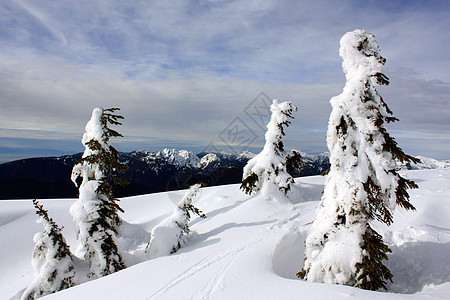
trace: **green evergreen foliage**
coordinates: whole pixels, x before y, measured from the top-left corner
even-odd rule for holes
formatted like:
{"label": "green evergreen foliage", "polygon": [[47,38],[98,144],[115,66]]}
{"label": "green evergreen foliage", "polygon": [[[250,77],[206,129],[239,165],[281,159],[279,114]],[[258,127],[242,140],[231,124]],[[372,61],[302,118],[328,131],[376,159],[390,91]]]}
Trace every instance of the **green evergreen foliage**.
{"label": "green evergreen foliage", "polygon": [[192,213],[202,218],[206,218],[207,216],[201,210],[196,207],[191,203],[185,203],[181,206],[177,206],[184,212],[184,216],[185,215],[187,220],[190,220],[191,216],[191,212]]}
{"label": "green evergreen foliage", "polygon": [[355,287],[374,291],[381,288],[386,289],[386,280],[392,281],[393,276],[387,267],[383,264],[383,260],[388,260],[387,253],[393,252],[383,241],[381,236],[367,224],[365,233],[363,237],[363,242],[362,249],[364,253],[362,263],[356,265],[358,272],[356,278],[356,282]]}
{"label": "green evergreen foliage", "polygon": [[[102,139],[98,140],[93,138],[85,143],[85,147],[90,150],[77,161],[74,170],[79,166],[93,171],[94,176],[87,178],[83,178],[83,182],[94,180],[99,183],[95,191],[98,201],[94,204],[97,217],[89,221],[88,238],[87,236],[83,242],[86,248],[86,258],[88,262],[92,264],[92,260],[99,260],[98,255],[107,262],[97,264],[104,265],[103,269],[99,272],[95,267],[91,265],[91,272],[88,276],[104,276],[120,270],[126,268],[114,238],[118,233],[118,227],[122,222],[117,212],[124,212],[117,202],[120,200],[114,197],[113,186],[128,184],[126,180],[120,178],[118,174],[126,172],[127,166],[119,162],[119,153],[109,142],[111,137],[122,137],[122,135],[108,126],[112,125],[122,125],[119,121],[124,118],[116,113],[120,108],[110,108],[102,110],[100,121],[102,132]],[[96,247],[91,244],[100,242],[100,247]],[[101,249],[101,253],[97,252]]]}
{"label": "green evergreen foliage", "polygon": [[175,222],[180,229],[181,231],[179,237],[178,244],[174,245],[170,253],[171,254],[172,254],[178,251],[182,246],[181,241],[183,236],[190,234],[191,232],[189,225],[189,222],[191,217],[190,213],[193,213],[197,215],[202,218],[207,218],[206,214],[205,214],[192,204],[186,205],[186,204],[182,206],[178,206],[179,209],[183,211],[183,214],[185,218],[183,221],[175,221]]}
{"label": "green evergreen foliage", "polygon": [[171,254],[177,252],[186,242],[188,236],[192,233],[189,224],[192,215],[194,214],[202,218],[208,217],[192,203],[197,196],[201,185],[199,184],[193,184],[187,191],[176,207],[171,215],[164,219],[156,226],[152,230],[150,240],[145,250],[146,256],[151,259],[162,256]]}
{"label": "green evergreen foliage", "polygon": [[[123,137],[123,135],[110,128],[109,125],[123,125],[118,120],[123,119],[123,116],[114,113],[121,108],[111,108],[107,109],[102,109],[101,122],[102,128],[103,130],[102,141],[92,139],[84,145],[92,151],[92,154],[88,156],[80,158],[75,164],[80,164],[87,163],[91,165],[97,165],[102,174],[101,183],[96,193],[105,195],[114,202],[110,204],[113,211],[123,211],[116,202],[120,201],[114,197],[113,188],[114,185],[125,185],[130,183],[117,175],[121,173],[125,173],[128,167],[124,164],[120,163],[119,158],[119,153],[115,147],[109,144],[110,138],[113,137]],[[101,142],[108,145],[108,149],[103,149]]]}
{"label": "green evergreen foliage", "polygon": [[295,174],[295,171],[299,169],[302,165],[302,158],[299,152],[298,152],[294,150],[286,156],[286,171],[292,176],[296,175]]}
{"label": "green evergreen foliage", "polygon": [[53,219],[48,216],[48,211],[43,208],[35,198],[32,203],[36,209],[36,214],[40,217],[40,221],[43,225],[44,231],[36,236],[36,244],[33,253],[33,264],[37,272],[35,279],[23,294],[22,299],[31,300],[69,288],[75,285],[74,279],[75,275],[73,259],[70,249],[63,236],[61,230],[54,221]]}
{"label": "green evergreen foliage", "polygon": [[[48,216],[48,211],[43,208],[43,205],[40,205],[38,200],[34,198],[33,204],[36,209],[36,214],[41,217],[44,223],[50,225],[48,226],[43,225],[45,229],[44,234],[49,237],[52,242],[52,246],[58,246],[58,250],[53,258],[61,259],[67,257],[72,257],[69,246],[67,245],[60,229],[53,219]],[[34,254],[39,253],[43,246],[39,246],[37,250],[39,250],[34,252],[33,256],[40,256]]]}
{"label": "green evergreen foliage", "polygon": [[415,208],[409,201],[410,196],[409,195],[407,191],[407,189],[413,189],[418,188],[418,186],[414,181],[403,178],[394,171],[393,170],[393,174],[397,175],[399,179],[398,182],[398,186],[396,190],[396,204],[400,206],[407,210],[415,210]]}
{"label": "green evergreen foliage", "polygon": [[294,119],[293,112],[297,111],[297,107],[290,102],[279,103],[278,100],[273,100],[271,107],[271,119],[267,126],[268,129],[265,136],[266,142],[262,151],[256,156],[247,162],[247,164],[244,168],[242,183],[240,187],[245,193],[250,195],[259,191],[267,184],[271,184],[275,186],[285,195],[290,190],[290,186],[294,181],[292,177],[295,171],[301,164],[301,157],[299,153],[295,151],[288,152],[284,150],[284,145],[281,138],[285,135],[285,130],[291,123],[290,119]]}
{"label": "green evergreen foliage", "polygon": [[[389,270],[382,261],[388,259],[387,254],[392,251],[382,240],[381,236],[367,224],[367,228],[363,238],[363,243],[362,248],[367,253],[363,258],[363,263],[356,265],[358,274],[355,286],[365,289],[371,290],[386,289],[386,280],[392,281],[392,275]],[[365,86],[364,97],[360,97],[362,102],[376,102],[377,96],[387,113],[384,116],[379,109],[375,106],[367,106],[376,112],[377,117],[374,124],[382,135],[384,140],[382,147],[383,151],[391,153],[392,157],[400,162],[408,161],[418,163],[420,160],[404,153],[387,131],[383,124],[398,121],[398,119],[392,116],[392,112],[386,103],[371,84],[367,80]],[[367,209],[363,213],[369,215],[369,220],[375,219],[387,225],[391,225],[393,221],[392,211],[387,205],[385,199],[389,198],[388,191],[383,190],[374,177],[368,177],[367,181],[362,184],[367,195]],[[419,188],[415,182],[404,178],[393,169],[387,169],[386,172],[397,178],[397,186],[395,194],[396,198],[396,204],[408,210],[415,210],[415,208],[409,201],[408,188]],[[389,85],[389,81],[388,77],[381,73],[374,74],[377,84]]]}
{"label": "green evergreen foliage", "polygon": [[259,183],[259,179],[258,175],[252,172],[249,175],[243,179],[241,184],[240,189],[244,191],[247,194],[251,195],[254,191]]}
{"label": "green evergreen foliage", "polygon": [[[364,84],[365,89],[361,97],[362,103],[374,103],[374,105],[368,105],[367,108],[373,111],[373,114],[377,116],[374,123],[378,131],[382,134],[384,141],[382,146],[383,151],[391,153],[393,158],[400,162],[411,162],[418,163],[420,160],[404,153],[395,140],[387,131],[383,124],[398,121],[398,119],[392,116],[393,112],[391,111],[386,103],[367,79]],[[389,196],[383,194],[381,187],[370,177],[362,184],[367,194],[369,209],[368,213],[372,219],[375,219],[388,225],[392,224],[392,213],[382,200]],[[405,179],[397,173],[395,169],[385,170],[394,176],[398,179],[398,184],[396,192],[396,203],[407,210],[415,210],[414,206],[409,201],[409,196],[407,192],[407,188],[417,188],[418,186],[413,181]],[[389,85],[389,78],[385,75],[381,73],[377,73],[373,76],[378,84]],[[347,131],[347,125],[343,115],[340,126],[335,130],[344,137]],[[375,104],[378,97],[387,114],[383,115],[380,110]],[[351,126],[356,126],[349,116],[346,116],[350,121]],[[369,141],[373,142],[373,136],[368,136]]]}
{"label": "green evergreen foliage", "polygon": [[[387,225],[391,225],[393,221],[392,211],[387,205],[386,201],[389,197],[389,191],[383,190],[379,183],[377,183],[376,176],[373,175],[368,177],[366,182],[362,183],[367,196],[367,209],[362,209],[361,213],[368,216],[368,220],[366,226],[366,230],[362,238],[363,242],[361,248],[365,254],[362,263],[356,265],[357,270],[356,287],[371,290],[386,289],[386,280],[392,281],[392,275],[389,270],[382,261],[388,259],[387,254],[392,251],[383,241],[381,236],[368,225],[370,220],[375,219]],[[376,116],[374,124],[383,137],[382,150],[391,154],[393,158],[400,162],[409,161],[417,163],[420,160],[404,153],[387,131],[383,124],[398,121],[398,119],[392,116],[393,113],[373,85],[371,80],[364,80],[364,88],[360,98],[362,102],[367,104],[365,108],[373,112],[371,114]],[[417,184],[400,176],[395,169],[386,169],[385,171],[397,179],[396,198],[395,203],[408,210],[415,210],[414,206],[409,202],[408,188],[418,188]],[[389,85],[389,78],[381,72],[372,75],[373,81],[381,85]],[[341,124],[337,129],[338,135],[344,137],[347,132],[348,125],[342,115]],[[358,130],[355,125],[350,116],[346,116],[354,130]],[[383,114],[381,109],[376,105],[378,99],[387,114]],[[373,136],[369,136],[368,140],[373,143]],[[383,64],[386,60],[380,56],[380,59]],[[363,154],[355,153],[356,156]]]}
{"label": "green evergreen foliage", "polygon": [[[389,78],[380,71],[386,60],[378,54],[379,48],[373,35],[358,29],[346,34],[341,40],[340,54],[343,59],[343,67],[347,80],[345,88],[341,94],[331,99],[333,108],[330,118],[327,139],[330,155],[331,166],[329,170],[324,193],[317,215],[322,217],[314,222],[313,227],[306,240],[306,255],[304,267],[296,276],[308,280],[311,272],[311,278],[321,278],[327,282],[336,282],[370,290],[385,289],[387,280],[392,281],[392,275],[389,270],[383,263],[391,249],[383,242],[382,238],[370,225],[374,219],[389,226],[393,223],[393,208],[398,205],[408,210],[416,210],[409,200],[407,189],[419,187],[413,181],[403,178],[396,170],[396,162],[420,162],[417,158],[405,154],[385,128],[385,124],[398,121],[376,89],[375,85],[389,85]],[[328,256],[324,258],[320,255],[327,243],[331,243],[333,249],[345,249],[346,245],[341,239],[336,238],[338,232],[350,235],[355,246],[354,252],[361,256],[361,261],[353,265],[339,259]],[[337,207],[331,211],[327,206]]]}
{"label": "green evergreen foliage", "polygon": [[189,188],[186,194],[184,201],[178,205],[178,209],[181,213],[181,217],[177,220],[175,222],[180,229],[181,230],[178,241],[178,244],[173,247],[171,254],[174,253],[180,249],[182,245],[181,244],[182,236],[188,235],[191,231],[189,225],[190,220],[191,218],[191,214],[194,214],[204,219],[208,217],[199,209],[193,205],[193,200],[196,196],[200,187],[200,184],[195,184]]}

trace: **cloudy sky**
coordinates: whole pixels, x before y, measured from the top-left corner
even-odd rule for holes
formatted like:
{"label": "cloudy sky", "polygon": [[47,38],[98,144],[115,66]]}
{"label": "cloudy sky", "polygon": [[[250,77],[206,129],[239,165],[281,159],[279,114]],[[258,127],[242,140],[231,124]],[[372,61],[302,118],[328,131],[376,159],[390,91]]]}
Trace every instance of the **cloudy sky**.
{"label": "cloudy sky", "polygon": [[81,135],[94,107],[120,107],[125,120],[119,130],[125,136],[112,143],[121,151],[144,149],[155,151],[167,147],[191,150],[195,152],[212,149],[231,152],[247,149],[257,153],[263,144],[268,101],[273,98],[291,101],[299,107],[285,140],[286,147],[312,153],[327,151],[325,137],[330,108],[329,99],[341,92],[345,82],[339,55],[339,41],[343,34],[359,27],[375,34],[387,63],[383,71],[391,80],[390,86],[378,88],[381,94],[400,121],[389,126],[389,130],[406,153],[450,160],[450,2],[446,0],[424,1],[270,1],[266,0],[250,1],[99,1],[0,0],[0,162],[35,156],[58,156],[82,151]]}

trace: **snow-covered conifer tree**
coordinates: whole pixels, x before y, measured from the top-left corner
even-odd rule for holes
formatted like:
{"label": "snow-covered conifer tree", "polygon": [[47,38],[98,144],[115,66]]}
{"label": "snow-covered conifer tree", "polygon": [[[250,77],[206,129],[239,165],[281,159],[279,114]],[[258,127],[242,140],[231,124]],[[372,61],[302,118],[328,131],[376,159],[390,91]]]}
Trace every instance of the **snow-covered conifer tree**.
{"label": "snow-covered conifer tree", "polygon": [[75,273],[72,254],[61,232],[61,230],[56,224],[52,218],[49,218],[48,213],[37,200],[32,200],[36,210],[36,214],[40,217],[37,222],[41,223],[44,227],[44,231],[34,236],[35,246],[32,258],[32,264],[36,275],[34,279],[22,296],[22,299],[30,300],[39,298],[73,286]]}
{"label": "snow-covered conifer tree", "polygon": [[115,174],[126,171],[126,166],[119,162],[119,153],[110,143],[110,138],[123,136],[116,131],[111,129],[109,125],[121,125],[119,120],[124,118],[114,113],[118,108],[107,109],[95,108],[92,113],[92,117],[86,126],[82,140],[85,150],[82,157],[73,168],[72,175],[72,181],[77,185],[78,176],[83,178],[79,189],[79,200],[70,208],[77,230],[78,238],[81,244],[80,249],[84,255],[84,259],[88,262],[90,270],[89,277],[101,277],[125,268],[125,265],[121,256],[116,242],[117,228],[121,222],[118,212],[122,210],[113,194],[112,185],[124,182]]}
{"label": "snow-covered conifer tree", "polygon": [[346,77],[346,84],[341,94],[331,99],[332,110],[329,121],[327,137],[331,166],[326,181],[325,189],[320,206],[305,243],[306,249],[306,256],[303,270],[296,275],[309,281],[342,284],[373,290],[385,288],[386,280],[392,280],[392,275],[383,262],[391,251],[371,225],[371,220],[377,220],[388,225],[392,224],[392,212],[397,205],[407,209],[414,209],[406,189],[418,187],[415,183],[400,176],[396,171],[396,161],[414,161],[418,160],[405,154],[386,130],[385,123],[397,120],[375,88],[377,84],[388,84],[388,78],[381,72],[386,60],[379,55],[379,46],[373,35],[363,30],[357,29],[344,35],[340,42],[340,55],[343,60],[343,67]]}
{"label": "snow-covered conifer tree", "polygon": [[271,111],[271,119],[267,126],[267,131],[265,135],[265,144],[263,150],[253,158],[248,161],[243,171],[243,179],[241,189],[248,194],[253,194],[259,191],[267,198],[274,197],[279,199],[285,196],[294,180],[287,170],[300,162],[300,154],[295,151],[285,151],[282,138],[285,134],[283,126],[288,127],[290,123],[289,119],[293,118],[292,113],[297,110],[297,107],[288,101],[280,103],[275,99],[270,107]]}
{"label": "snow-covered conifer tree", "polygon": [[182,199],[178,204],[171,215],[165,219],[152,230],[150,240],[145,251],[148,258],[154,258],[174,253],[186,243],[186,238],[191,232],[189,226],[189,222],[191,218],[191,213],[195,214],[202,218],[206,218],[206,215],[193,205],[193,200],[196,198],[201,186],[200,184],[195,184],[188,189]]}

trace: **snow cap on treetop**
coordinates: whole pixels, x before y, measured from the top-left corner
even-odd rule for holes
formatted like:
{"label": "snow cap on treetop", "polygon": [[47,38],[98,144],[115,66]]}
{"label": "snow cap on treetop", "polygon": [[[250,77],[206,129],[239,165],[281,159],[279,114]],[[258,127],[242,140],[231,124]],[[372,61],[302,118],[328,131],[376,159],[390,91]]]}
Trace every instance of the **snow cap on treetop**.
{"label": "snow cap on treetop", "polygon": [[100,144],[103,140],[103,130],[101,120],[102,113],[102,109],[97,107],[93,109],[91,118],[86,125],[84,134],[82,140],[83,145],[84,145],[91,140],[96,140],[100,142]]}
{"label": "snow cap on treetop", "polygon": [[356,29],[347,33],[340,39],[340,49],[339,53],[343,60],[342,66],[348,80],[352,78],[355,75],[362,72],[370,75],[374,75],[377,73],[381,73],[382,67],[386,61],[379,53],[380,49],[374,35],[362,29]]}

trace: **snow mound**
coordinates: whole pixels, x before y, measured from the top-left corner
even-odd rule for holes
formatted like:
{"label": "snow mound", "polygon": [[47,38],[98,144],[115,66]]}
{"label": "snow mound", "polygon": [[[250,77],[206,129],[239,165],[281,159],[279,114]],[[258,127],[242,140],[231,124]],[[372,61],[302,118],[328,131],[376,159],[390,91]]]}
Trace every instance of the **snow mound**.
{"label": "snow mound", "polygon": [[299,271],[299,269],[304,258],[304,242],[306,237],[305,233],[292,231],[288,233],[282,237],[280,241],[276,247],[274,254],[272,258],[273,271],[278,275],[285,278],[290,279],[297,279],[296,275]]}
{"label": "snow mound", "polygon": [[389,259],[386,264],[393,274],[393,283],[388,283],[388,287],[391,292],[411,294],[419,292],[426,286],[435,285],[439,285],[450,281],[450,243],[422,242],[411,242],[398,246],[391,246],[392,253],[389,255]]}

